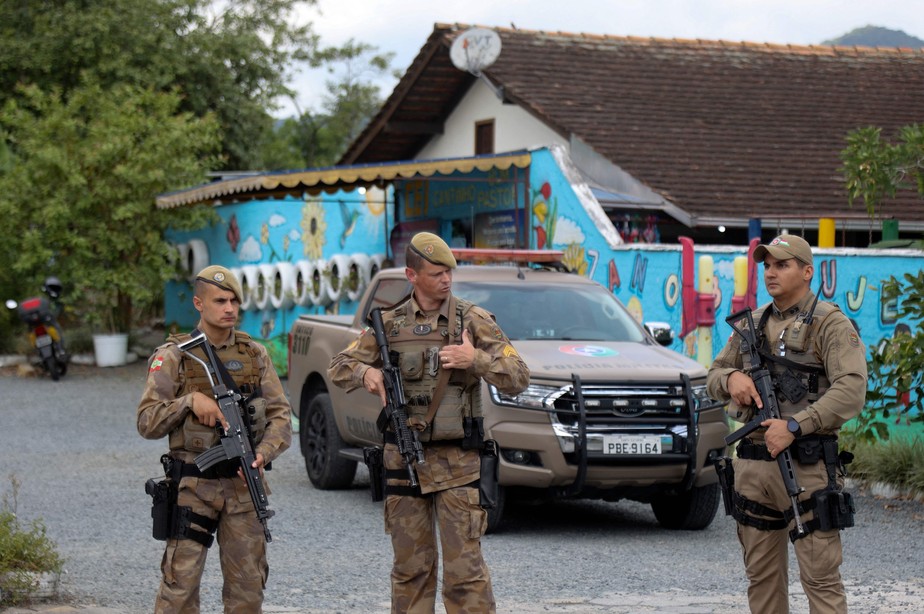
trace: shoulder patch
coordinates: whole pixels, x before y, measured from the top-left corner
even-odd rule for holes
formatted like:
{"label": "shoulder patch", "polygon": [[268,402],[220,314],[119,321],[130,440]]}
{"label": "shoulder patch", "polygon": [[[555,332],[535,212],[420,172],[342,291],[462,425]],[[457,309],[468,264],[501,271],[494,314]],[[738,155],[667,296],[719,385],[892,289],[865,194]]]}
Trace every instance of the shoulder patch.
{"label": "shoulder patch", "polygon": [[504,347],[503,352],[503,356],[506,358],[517,356],[519,356],[513,346],[508,344]]}
{"label": "shoulder patch", "polygon": [[487,319],[495,319],[493,314],[489,311],[483,308],[476,305],[472,305],[467,311],[473,315],[476,315],[482,318]]}
{"label": "shoulder patch", "polygon": [[159,371],[162,367],[163,363],[163,356],[157,356],[152,360],[149,372]]}

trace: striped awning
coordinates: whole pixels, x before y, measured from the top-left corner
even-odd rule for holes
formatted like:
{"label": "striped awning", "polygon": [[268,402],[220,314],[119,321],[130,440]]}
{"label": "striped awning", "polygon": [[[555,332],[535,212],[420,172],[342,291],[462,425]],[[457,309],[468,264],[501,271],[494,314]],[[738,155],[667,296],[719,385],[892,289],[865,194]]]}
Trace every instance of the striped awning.
{"label": "striped awning", "polygon": [[306,192],[314,194],[323,191],[330,193],[340,190],[372,185],[397,179],[425,178],[456,173],[486,172],[495,169],[505,170],[511,167],[524,168],[530,164],[531,154],[522,151],[513,153],[432,160],[419,160],[347,166],[247,175],[221,179],[203,185],[157,196],[156,203],[157,208],[171,208],[202,203],[222,204],[239,201],[270,198]]}

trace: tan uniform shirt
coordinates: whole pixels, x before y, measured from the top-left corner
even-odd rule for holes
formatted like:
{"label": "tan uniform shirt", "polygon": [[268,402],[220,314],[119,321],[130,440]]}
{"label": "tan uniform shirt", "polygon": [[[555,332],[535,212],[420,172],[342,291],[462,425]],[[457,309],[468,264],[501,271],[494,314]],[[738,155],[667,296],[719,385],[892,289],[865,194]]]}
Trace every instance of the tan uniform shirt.
{"label": "tan uniform shirt", "polygon": [[[145,439],[159,439],[165,437],[174,429],[181,426],[191,409],[192,393],[177,397],[183,387],[185,377],[183,371],[181,354],[175,344],[168,344],[158,349],[149,361],[149,369],[145,388],[137,412],[137,430]],[[251,342],[252,347],[257,349],[257,360],[261,375],[260,382],[262,396],[266,401],[267,426],[264,435],[255,452],[263,455],[265,462],[269,463],[287,449],[291,442],[291,427],[290,406],[279,378],[265,348],[259,343]],[[221,348],[235,344],[233,331],[228,340]]]}
{"label": "tan uniform shirt", "polygon": [[[525,389],[529,381],[529,370],[489,312],[474,305],[463,317],[463,328],[468,330],[475,350],[474,361],[468,372],[495,386],[504,394],[516,394]],[[380,352],[371,329],[366,329],[348,347],[333,358],[328,373],[330,380],[336,385],[349,391],[363,387],[363,376],[370,366],[381,368]],[[418,324],[433,324],[432,317],[423,312],[412,296],[410,303],[408,319]],[[448,300],[443,302],[437,318],[444,323],[449,324]],[[387,331],[395,315],[394,311],[383,312],[383,325]]]}
{"label": "tan uniform shirt", "polygon": [[[506,394],[516,394],[525,389],[529,381],[528,369],[497,324],[490,313],[474,305],[463,317],[463,328],[468,331],[475,350],[473,363],[469,370],[470,374],[482,378]],[[467,484],[478,478],[480,466],[479,450],[462,450],[456,446],[444,446],[438,445],[424,445],[426,463],[415,465],[422,493],[438,491]],[[345,349],[332,359],[327,375],[334,384],[349,391],[363,387],[363,376],[369,367],[382,367],[380,351],[371,329],[366,329]],[[407,318],[417,324],[434,325],[433,316],[423,312],[412,297]],[[456,314],[448,314],[448,300],[441,306],[436,324],[447,325],[456,318]],[[383,312],[383,327],[387,331],[395,317],[395,311]],[[398,454],[386,447],[386,456]],[[386,466],[396,465],[399,461],[393,458]]]}
{"label": "tan uniform shirt", "polygon": [[[864,407],[867,381],[866,349],[853,325],[841,311],[835,310],[825,317],[815,319],[812,350],[819,364],[823,364],[831,386],[816,402],[789,416],[781,403],[781,411],[785,420],[793,416],[799,423],[803,436],[814,433],[827,434],[836,433],[845,422],[857,416]],[[735,332],[713,363],[708,371],[707,388],[711,397],[724,401],[731,399],[726,389],[728,376],[733,372],[743,370],[740,337]],[[814,294],[809,292],[798,304],[782,313],[771,303],[764,308],[772,310],[765,327],[767,339],[777,339],[782,331],[794,323],[798,315],[808,310],[814,300]],[[780,353],[771,341],[770,348],[776,356]],[[742,421],[752,418],[751,412],[746,412]]]}

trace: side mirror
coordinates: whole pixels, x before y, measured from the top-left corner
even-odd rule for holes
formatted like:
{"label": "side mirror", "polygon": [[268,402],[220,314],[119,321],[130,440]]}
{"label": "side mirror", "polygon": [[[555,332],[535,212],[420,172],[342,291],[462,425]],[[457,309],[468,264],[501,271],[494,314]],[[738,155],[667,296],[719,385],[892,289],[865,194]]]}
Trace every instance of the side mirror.
{"label": "side mirror", "polygon": [[672,344],[674,340],[674,333],[669,324],[665,322],[645,322],[644,325],[646,329],[658,344],[664,346],[668,346]]}

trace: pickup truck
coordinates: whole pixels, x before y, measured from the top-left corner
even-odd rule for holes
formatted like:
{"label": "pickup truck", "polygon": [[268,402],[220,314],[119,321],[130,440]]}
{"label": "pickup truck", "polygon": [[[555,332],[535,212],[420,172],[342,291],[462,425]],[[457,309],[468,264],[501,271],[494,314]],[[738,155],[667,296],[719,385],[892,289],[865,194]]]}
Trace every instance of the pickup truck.
{"label": "pickup truck", "polygon": [[[721,497],[712,461],[724,454],[728,428],[721,405],[707,396],[705,367],[663,346],[674,338],[669,328],[649,329],[639,324],[612,293],[596,282],[564,270],[559,264],[518,262],[511,265],[460,265],[453,274],[453,293],[490,311],[531,370],[530,385],[521,395],[509,396],[486,384],[482,386],[486,436],[497,440],[500,453],[500,504],[489,512],[489,532],[500,525],[505,503],[563,498],[628,499],[649,503],[660,525],[674,529],[703,529],[713,521]],[[383,269],[371,279],[354,315],[301,315],[290,330],[288,378],[293,414],[309,480],[318,489],[343,489],[352,485],[363,447],[381,445],[382,437],[375,424],[381,409],[379,399],[361,389],[348,393],[327,381],[329,361],[362,331],[370,309],[394,304],[411,291],[403,269]],[[481,250],[458,250],[457,260]]]}

